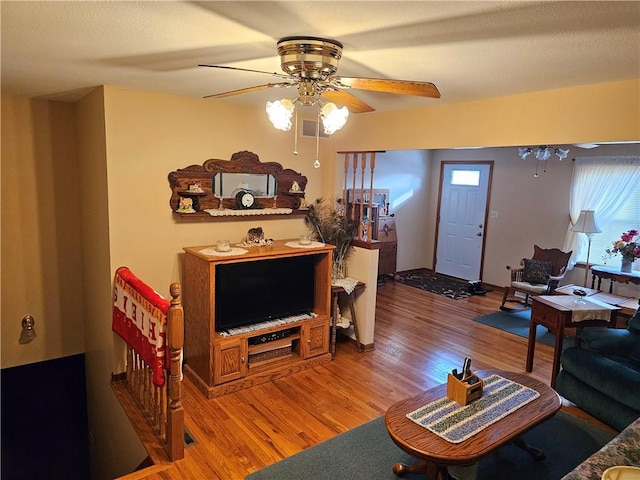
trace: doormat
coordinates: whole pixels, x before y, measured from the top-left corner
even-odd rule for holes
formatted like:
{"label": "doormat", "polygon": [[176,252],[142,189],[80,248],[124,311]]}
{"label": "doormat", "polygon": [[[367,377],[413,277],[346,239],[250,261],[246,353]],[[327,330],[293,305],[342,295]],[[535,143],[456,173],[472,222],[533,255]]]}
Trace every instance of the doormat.
{"label": "doormat", "polygon": [[397,281],[403,284],[448,297],[456,300],[470,297],[471,295],[468,291],[468,282],[457,281],[446,277],[438,276],[432,272],[424,271],[412,271],[414,272],[400,273],[397,274]]}

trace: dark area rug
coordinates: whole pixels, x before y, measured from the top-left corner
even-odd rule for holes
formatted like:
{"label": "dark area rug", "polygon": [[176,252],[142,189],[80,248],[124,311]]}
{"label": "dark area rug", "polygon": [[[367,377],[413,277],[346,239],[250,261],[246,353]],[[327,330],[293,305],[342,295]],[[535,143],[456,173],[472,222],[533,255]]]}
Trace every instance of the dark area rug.
{"label": "dark area rug", "polygon": [[448,297],[456,300],[470,297],[471,295],[468,291],[468,282],[463,282],[444,277],[438,276],[432,272],[422,271],[405,272],[397,274],[397,281],[403,284]]}
{"label": "dark area rug", "polygon": [[[362,480],[396,480],[400,479],[391,470],[392,465],[397,462],[412,464],[416,461],[397,447],[390,438],[384,425],[384,416],[374,420],[247,476],[245,480],[334,480],[339,479]],[[508,444],[481,459],[477,480],[558,480],[615,436],[595,426],[559,411],[556,416],[526,433],[524,437],[528,443],[542,449],[546,455],[546,460],[536,462],[530,455],[513,445]],[[405,474],[401,477],[406,480],[424,480],[424,475]]]}
{"label": "dark area rug", "polygon": [[[531,310],[525,310],[520,312],[510,312],[500,311],[479,317],[474,319],[474,321],[523,337],[528,338],[529,334]],[[546,327],[537,324],[536,331],[536,342],[551,346],[555,345],[555,334],[548,331]],[[563,349],[575,345],[573,339],[565,337],[563,344]]]}

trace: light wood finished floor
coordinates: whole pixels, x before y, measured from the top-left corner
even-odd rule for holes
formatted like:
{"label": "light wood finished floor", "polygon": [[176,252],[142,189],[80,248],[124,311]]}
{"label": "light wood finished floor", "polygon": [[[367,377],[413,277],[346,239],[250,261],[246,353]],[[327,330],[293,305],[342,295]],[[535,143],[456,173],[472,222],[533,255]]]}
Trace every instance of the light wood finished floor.
{"label": "light wood finished floor", "polygon": [[[186,426],[198,443],[185,450],[185,459],[168,465],[160,463],[121,478],[128,479],[193,479],[226,480],[243,479],[246,475],[384,414],[387,408],[395,402],[446,381],[446,375],[454,368],[460,369],[465,355],[473,359],[472,369],[494,368],[525,373],[526,339],[471,321],[475,317],[497,311],[503,294],[498,291],[462,300],[455,300],[389,281],[378,289],[375,335],[375,350],[359,354],[351,342],[339,342],[335,360],[328,365],[301,372],[273,382],[208,401],[186,378],[183,389]],[[550,377],[552,347],[537,344],[532,376],[548,384]],[[563,409],[575,415],[586,417],[573,406],[566,404]]]}

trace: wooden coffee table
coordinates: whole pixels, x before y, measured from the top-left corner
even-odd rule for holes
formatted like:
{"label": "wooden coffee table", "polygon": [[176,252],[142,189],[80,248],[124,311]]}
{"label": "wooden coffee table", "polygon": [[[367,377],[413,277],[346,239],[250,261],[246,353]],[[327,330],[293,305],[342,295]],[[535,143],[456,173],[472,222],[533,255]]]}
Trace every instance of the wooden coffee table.
{"label": "wooden coffee table", "polygon": [[525,444],[521,437],[525,432],[555,415],[561,406],[560,398],[554,390],[540,382],[526,375],[498,370],[486,370],[475,373],[483,379],[494,373],[540,392],[540,397],[525,405],[461,443],[455,444],[449,442],[407,418],[407,414],[433,401],[446,396],[446,384],[437,386],[411,398],[397,402],[388,409],[385,416],[385,422],[389,435],[399,448],[419,460],[416,464],[408,466],[400,463],[393,465],[393,471],[398,475],[405,473],[425,473],[430,480],[446,480],[446,467],[453,465],[471,465],[502,445],[512,442],[530,452],[536,458],[544,458],[544,453]]}

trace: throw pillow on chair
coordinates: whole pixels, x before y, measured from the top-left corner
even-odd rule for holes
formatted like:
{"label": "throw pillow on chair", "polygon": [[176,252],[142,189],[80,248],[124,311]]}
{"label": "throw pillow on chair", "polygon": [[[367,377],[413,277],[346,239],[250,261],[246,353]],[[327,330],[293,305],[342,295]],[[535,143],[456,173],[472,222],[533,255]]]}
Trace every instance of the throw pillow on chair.
{"label": "throw pillow on chair", "polygon": [[535,284],[547,284],[550,276],[553,265],[553,262],[549,261],[544,261],[529,259],[524,259],[523,281]]}

